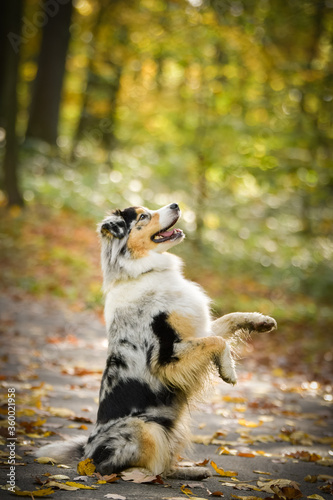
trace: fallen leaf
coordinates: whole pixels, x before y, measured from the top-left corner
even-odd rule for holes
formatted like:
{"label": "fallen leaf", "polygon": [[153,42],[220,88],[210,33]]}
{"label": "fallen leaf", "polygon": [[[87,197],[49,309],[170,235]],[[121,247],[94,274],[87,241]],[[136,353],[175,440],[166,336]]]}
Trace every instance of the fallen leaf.
{"label": "fallen leaf", "polygon": [[235,483],[233,487],[238,490],[244,490],[249,491],[247,490],[257,491],[261,491],[260,488],[249,483],[243,482],[245,483]]}
{"label": "fallen leaf", "polygon": [[36,459],[35,458],[35,462],[38,462],[40,464],[47,464],[51,463],[53,465],[57,463],[58,462],[54,459],[50,457],[40,457]]}
{"label": "fallen leaf", "polygon": [[120,477],[116,474],[115,473],[110,475],[106,475],[102,476],[100,473],[95,473],[95,475],[98,479],[106,482],[107,483],[111,483],[116,481],[120,479]]}
{"label": "fallen leaf", "polygon": [[52,488],[57,488],[62,490],[71,491],[75,491],[79,488],[72,486],[68,485],[67,483],[63,483],[55,481],[48,481],[46,485]]}
{"label": "fallen leaf", "polygon": [[241,457],[245,457],[252,458],[256,456],[254,453],[246,452],[237,452],[237,456]]}
{"label": "fallen leaf", "polygon": [[56,417],[65,418],[75,417],[75,412],[67,408],[48,407],[47,410],[51,415]]}
{"label": "fallen leaf", "polygon": [[154,476],[149,473],[150,472],[144,469],[135,468],[122,472],[120,475],[123,481],[131,481],[135,483],[146,483],[153,482],[157,481],[157,476]]}
{"label": "fallen leaf", "polygon": [[82,476],[87,475],[87,476],[91,475],[95,472],[96,468],[91,458],[88,458],[78,463],[77,468],[77,472]]}
{"label": "fallen leaf", "polygon": [[250,428],[256,428],[262,425],[263,423],[263,421],[256,422],[252,421],[248,421],[245,419],[239,419],[238,422],[239,425]]}
{"label": "fallen leaf", "polygon": [[302,494],[297,483],[293,481],[285,479],[278,479],[266,482],[258,481],[257,484],[261,491],[269,493],[275,493],[279,498],[283,498],[289,500],[297,498],[301,498]]}
{"label": "fallen leaf", "polygon": [[38,497],[43,497],[48,496],[54,493],[54,490],[51,488],[47,488],[42,490],[28,491],[27,490],[21,491],[14,491],[13,493],[18,496],[26,496],[31,498]]}
{"label": "fallen leaf", "polygon": [[333,459],[329,458],[326,458],[322,459],[316,462],[320,465],[331,467],[333,466]]}
{"label": "fallen leaf", "polygon": [[193,495],[193,491],[192,493],[191,489],[187,488],[186,485],[182,485],[180,489],[181,489],[182,493],[183,493],[188,496],[189,495]]}
{"label": "fallen leaf", "polygon": [[321,456],[316,454],[317,453],[311,453],[307,451],[296,451],[298,452],[284,454],[286,457],[298,459],[302,461],[309,462],[316,462],[322,459],[322,457]]}
{"label": "fallen leaf", "polygon": [[316,483],[318,479],[318,476],[314,475],[307,475],[304,479],[305,482],[314,483]]}
{"label": "fallen leaf", "polygon": [[212,492],[211,491],[210,496],[217,497],[222,497],[225,495],[220,491],[214,491],[216,492]]}
{"label": "fallen leaf", "polygon": [[238,404],[247,402],[247,399],[243,397],[241,397],[225,395],[222,399],[225,403],[226,402]]}
{"label": "fallen leaf", "polygon": [[77,488],[78,489],[96,489],[96,486],[87,486],[80,483],[73,482],[71,481],[67,481],[65,484],[69,486],[72,486]]}
{"label": "fallen leaf", "polygon": [[48,478],[50,479],[59,480],[63,480],[70,479],[70,477],[65,475],[61,475],[60,474],[56,475],[49,475]]}
{"label": "fallen leaf", "polygon": [[307,496],[307,498],[317,500],[326,500],[323,497],[317,494],[311,494],[313,495]]}
{"label": "fallen leaf", "polygon": [[318,475],[318,480],[321,481],[325,481],[332,482],[333,480],[333,476],[329,475],[325,475],[321,474],[322,475]]}
{"label": "fallen leaf", "polygon": [[112,499],[117,500],[126,500],[127,497],[116,494],[109,493],[105,495],[104,494],[104,498]]}
{"label": "fallen leaf", "polygon": [[216,463],[213,461],[210,462],[210,463],[216,472],[220,475],[226,477],[231,477],[238,476],[238,472],[232,471],[226,471],[223,469],[218,467]]}
{"label": "fallen leaf", "polygon": [[271,473],[257,470],[254,470],[253,473],[267,475],[271,475]]}
{"label": "fallen leaf", "polygon": [[243,500],[262,500],[262,498],[260,497],[254,496],[248,495],[250,496],[245,496],[231,495],[231,497],[236,499]]}

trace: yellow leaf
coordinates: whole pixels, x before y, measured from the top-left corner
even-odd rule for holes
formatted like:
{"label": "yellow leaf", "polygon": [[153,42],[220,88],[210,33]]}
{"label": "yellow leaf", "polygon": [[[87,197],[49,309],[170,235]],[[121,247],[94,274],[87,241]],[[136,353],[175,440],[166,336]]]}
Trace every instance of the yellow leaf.
{"label": "yellow leaf", "polygon": [[189,495],[193,495],[193,492],[187,487],[185,486],[187,485],[182,485],[180,489],[181,489],[182,493],[188,496]]}
{"label": "yellow leaf", "polygon": [[307,496],[307,498],[317,500],[326,500],[323,497],[317,494],[311,494],[313,495]]}
{"label": "yellow leaf", "polygon": [[263,421],[256,422],[250,421],[245,420],[247,419],[239,419],[238,422],[239,425],[250,428],[255,428],[261,426],[263,423]]}
{"label": "yellow leaf", "polygon": [[67,408],[48,407],[47,409],[49,413],[53,416],[63,418],[75,417],[75,412]]}
{"label": "yellow leaf", "polygon": [[215,471],[220,475],[226,477],[233,477],[238,476],[238,472],[232,471],[226,471],[223,469],[218,467],[216,463],[213,461],[210,462]]}
{"label": "yellow leaf", "polygon": [[44,497],[50,495],[54,493],[54,491],[52,488],[49,488],[40,490],[32,491],[14,491],[13,493],[18,496],[27,496],[31,498],[38,497]]}
{"label": "yellow leaf", "polygon": [[40,464],[47,464],[51,463],[53,465],[57,463],[56,460],[50,457],[40,457],[34,460]]}
{"label": "yellow leaf", "polygon": [[57,481],[49,481],[47,484],[49,487],[56,488],[68,491],[75,491],[79,488],[71,486]]}
{"label": "yellow leaf", "polygon": [[87,475],[87,476],[91,475],[95,472],[96,468],[91,458],[88,458],[78,463],[77,468],[77,472],[81,475]]}
{"label": "yellow leaf", "polygon": [[79,489],[96,489],[96,486],[87,486],[79,483],[67,481],[65,484],[69,486],[71,486],[75,487]]}
{"label": "yellow leaf", "polygon": [[225,402],[228,402],[238,404],[247,402],[247,398],[234,396],[226,395],[221,399]]}

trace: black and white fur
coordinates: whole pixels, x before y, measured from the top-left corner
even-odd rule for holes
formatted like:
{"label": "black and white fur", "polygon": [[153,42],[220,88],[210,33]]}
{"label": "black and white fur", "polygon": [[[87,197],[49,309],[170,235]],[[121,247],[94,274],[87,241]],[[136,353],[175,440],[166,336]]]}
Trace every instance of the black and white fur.
{"label": "black and white fur", "polygon": [[[131,207],[121,211],[117,210],[105,218],[99,227],[102,247],[101,251],[105,298],[105,316],[108,339],[108,355],[100,389],[100,398],[96,425],[88,439],[51,444],[39,450],[38,456],[46,455],[63,460],[92,458],[98,471],[103,474],[115,473],[131,467],[143,467],[153,474],[175,475],[181,477],[185,469],[177,468],[177,457],[189,440],[188,401],[199,392],[208,376],[214,369],[226,383],[236,384],[236,373],[227,338],[232,342],[254,331],[270,331],[276,328],[276,320],[258,313],[231,313],[213,322],[210,314],[209,299],[198,285],[185,279],[181,273],[182,260],[166,251],[184,239],[183,231],[172,228],[180,216],[179,206],[174,203],[154,212],[142,207]],[[197,467],[187,471],[187,477],[200,478],[210,475],[207,470]]]}

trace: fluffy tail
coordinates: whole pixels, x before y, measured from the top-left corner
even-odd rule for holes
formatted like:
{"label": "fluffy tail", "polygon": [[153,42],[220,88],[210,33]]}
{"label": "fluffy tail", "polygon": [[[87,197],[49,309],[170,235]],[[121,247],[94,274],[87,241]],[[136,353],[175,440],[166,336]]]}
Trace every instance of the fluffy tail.
{"label": "fluffy tail", "polygon": [[38,457],[49,457],[54,459],[55,461],[60,462],[68,463],[80,461],[84,455],[84,451],[87,440],[87,436],[78,436],[66,441],[59,441],[41,447],[35,454]]}

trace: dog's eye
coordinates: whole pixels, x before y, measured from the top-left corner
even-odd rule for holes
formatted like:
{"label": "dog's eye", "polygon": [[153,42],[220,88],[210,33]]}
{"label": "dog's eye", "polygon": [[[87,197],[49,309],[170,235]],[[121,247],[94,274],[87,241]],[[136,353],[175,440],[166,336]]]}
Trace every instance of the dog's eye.
{"label": "dog's eye", "polygon": [[146,219],[148,217],[147,214],[141,214],[139,218],[139,221],[142,220]]}

